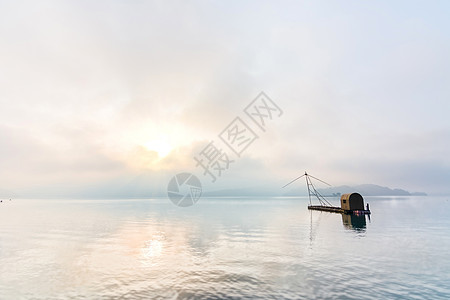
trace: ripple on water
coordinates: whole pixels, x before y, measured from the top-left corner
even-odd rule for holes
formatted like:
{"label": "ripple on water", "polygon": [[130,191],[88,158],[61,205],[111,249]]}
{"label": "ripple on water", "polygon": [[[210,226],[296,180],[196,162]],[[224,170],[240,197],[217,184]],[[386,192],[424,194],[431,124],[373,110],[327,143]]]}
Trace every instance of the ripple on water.
{"label": "ripple on water", "polygon": [[[39,201],[2,207],[0,214],[0,299],[226,299],[450,299],[450,264],[447,253],[450,248],[450,228],[448,220],[440,220],[416,200],[402,200],[401,206],[414,215],[393,214],[389,208],[390,201],[371,201],[372,211],[384,211],[375,215],[362,232],[343,225],[341,215],[309,213],[303,201],[262,200],[252,201],[235,199],[230,202],[223,200],[199,205],[184,211],[163,201],[134,200],[130,202],[120,200],[71,202]],[[427,199],[429,205],[433,205],[432,199]]]}

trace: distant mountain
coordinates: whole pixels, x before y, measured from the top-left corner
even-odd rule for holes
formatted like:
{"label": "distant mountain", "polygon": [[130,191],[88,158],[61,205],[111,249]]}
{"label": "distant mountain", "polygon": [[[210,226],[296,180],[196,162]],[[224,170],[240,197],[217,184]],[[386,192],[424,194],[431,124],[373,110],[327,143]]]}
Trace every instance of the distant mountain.
{"label": "distant mountain", "polygon": [[0,189],[0,199],[3,198],[16,198],[17,196],[17,194],[12,191],[3,189]]}
{"label": "distant mountain", "polygon": [[401,189],[396,188],[392,189],[388,187],[385,187],[373,184],[361,184],[363,185],[351,186],[341,186],[317,190],[324,195],[338,195],[348,193],[357,192],[365,196],[416,196],[414,195],[421,196],[426,196],[426,193],[418,192],[412,193],[408,191]]}
{"label": "distant mountain", "polygon": [[[351,186],[346,185],[335,187],[322,189],[318,189],[319,193],[325,196],[339,196],[346,193],[358,192],[364,196],[426,196],[426,193],[412,193],[402,189],[385,187],[373,184],[361,184],[363,185]],[[214,197],[227,196],[307,196],[308,192],[304,186],[286,191],[271,187],[261,187],[229,189],[215,190],[210,191],[206,190],[203,192],[203,196],[210,196]]]}
{"label": "distant mountain", "polygon": [[245,196],[243,197],[250,196],[248,197],[255,196],[280,196],[280,193],[275,191],[272,189],[270,189],[262,187],[253,187],[251,188],[226,189],[218,190],[214,190],[210,191],[206,190],[202,193],[202,196],[217,197],[226,197]]}

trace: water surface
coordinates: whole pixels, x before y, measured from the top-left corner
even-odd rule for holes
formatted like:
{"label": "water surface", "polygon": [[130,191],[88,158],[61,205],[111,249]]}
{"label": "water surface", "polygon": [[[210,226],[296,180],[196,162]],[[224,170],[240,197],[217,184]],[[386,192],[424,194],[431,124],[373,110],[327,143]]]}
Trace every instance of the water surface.
{"label": "water surface", "polygon": [[0,299],[140,299],[144,298],[161,299],[325,299],[450,299],[450,219],[447,214],[450,208],[449,197],[408,197],[386,198],[367,197],[372,213],[370,220],[366,217],[355,218],[327,212],[307,211],[307,198],[202,198],[195,206],[188,208],[175,207],[168,199],[116,200],[13,200],[0,203]]}

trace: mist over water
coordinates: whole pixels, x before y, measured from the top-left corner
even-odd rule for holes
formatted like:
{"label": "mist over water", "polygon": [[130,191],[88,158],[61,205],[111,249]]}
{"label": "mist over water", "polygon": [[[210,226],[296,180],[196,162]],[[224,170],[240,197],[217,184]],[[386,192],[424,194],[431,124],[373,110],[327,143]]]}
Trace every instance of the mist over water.
{"label": "mist over water", "polygon": [[201,198],[197,204],[188,208],[175,207],[168,199],[132,200],[21,200],[5,201],[0,204],[0,299],[72,299],[80,298],[101,299],[113,298],[140,299],[144,298],[165,299],[232,299],[253,298],[277,299],[321,298],[370,299],[450,299],[450,261],[447,256],[450,245],[450,220],[447,215],[450,207],[450,199],[445,197],[406,197],[388,198],[366,197],[372,211],[371,218],[343,216],[339,214],[307,210],[308,198]]}

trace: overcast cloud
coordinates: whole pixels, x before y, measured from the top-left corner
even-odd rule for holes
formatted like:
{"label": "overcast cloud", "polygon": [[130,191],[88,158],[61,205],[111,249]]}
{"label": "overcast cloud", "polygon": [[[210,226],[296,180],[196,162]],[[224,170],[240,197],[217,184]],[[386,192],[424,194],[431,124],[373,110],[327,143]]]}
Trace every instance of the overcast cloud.
{"label": "overcast cloud", "polygon": [[[132,197],[162,194],[170,177],[180,171],[195,172],[208,189],[246,188],[262,185],[275,189],[306,170],[334,185],[371,183],[434,194],[450,193],[450,122],[448,117],[450,110],[450,4],[445,1],[344,1],[216,1],[0,1],[0,190],[26,196]],[[283,109],[284,114],[269,125],[266,133],[259,132],[260,138],[212,185],[196,166],[192,157],[225,128],[260,91],[264,91]],[[151,149],[156,141],[170,145],[171,152],[165,157],[158,156],[158,149]]]}

